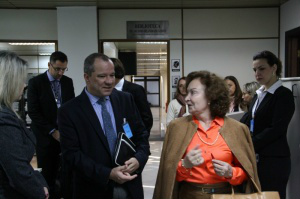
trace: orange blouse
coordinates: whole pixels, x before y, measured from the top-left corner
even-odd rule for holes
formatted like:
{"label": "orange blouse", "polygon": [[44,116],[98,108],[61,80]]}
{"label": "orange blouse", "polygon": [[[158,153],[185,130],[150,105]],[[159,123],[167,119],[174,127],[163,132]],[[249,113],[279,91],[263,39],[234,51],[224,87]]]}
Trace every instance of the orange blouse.
{"label": "orange blouse", "polygon": [[[217,138],[219,130],[224,124],[224,119],[217,117],[212,121],[209,130],[205,131],[197,119],[193,117],[194,122],[198,125],[197,132],[195,133],[182,158],[184,158],[186,154],[198,144],[200,149],[202,150],[202,155],[204,159],[204,163],[198,166],[189,169],[183,168],[181,161],[178,163],[176,179],[178,181],[184,181],[202,184],[213,184],[223,182],[228,182],[233,185],[238,185],[247,179],[247,173],[242,169],[240,164],[233,154],[224,140],[221,135]],[[224,177],[219,176],[215,173],[214,168],[212,164],[212,158],[223,161],[229,163],[233,168],[232,178],[229,179]],[[205,144],[202,140],[208,143],[212,143],[216,140],[215,144],[211,145]],[[201,135],[201,139],[199,137]]]}

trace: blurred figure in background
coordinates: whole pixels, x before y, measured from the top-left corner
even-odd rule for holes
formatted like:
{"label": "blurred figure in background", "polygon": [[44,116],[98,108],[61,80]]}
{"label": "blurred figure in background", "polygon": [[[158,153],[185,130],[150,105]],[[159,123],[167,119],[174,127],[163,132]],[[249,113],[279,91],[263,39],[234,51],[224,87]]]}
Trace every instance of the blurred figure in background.
{"label": "blurred figure in background", "polygon": [[247,112],[249,108],[251,102],[253,98],[256,93],[256,90],[259,89],[260,85],[257,82],[253,81],[254,82],[247,83],[243,86],[242,97],[243,101],[242,102],[242,106],[244,111]]}
{"label": "blurred figure in background", "polygon": [[34,171],[33,167],[30,164],[34,154],[36,141],[32,132],[26,128],[25,124],[13,109],[13,103],[21,98],[25,84],[27,73],[27,62],[20,58],[14,53],[6,51],[0,51],[0,147],[0,199],[46,199],[49,197],[48,190],[48,186],[44,178],[38,171]]}
{"label": "blurred figure in background", "polygon": [[242,99],[242,93],[238,80],[233,76],[226,76],[224,79],[227,85],[229,90],[230,102],[229,113],[233,112],[237,112],[240,111],[240,107],[242,104],[241,105]]}
{"label": "blurred figure in background", "polygon": [[[29,80],[27,96],[28,98],[28,113],[32,121],[31,128],[35,135],[37,140],[36,151],[38,168],[42,168],[42,174],[46,180],[50,188],[51,199],[60,199],[60,194],[65,195],[65,191],[70,189],[69,184],[67,179],[71,177],[64,162],[61,163],[61,159],[60,155],[61,151],[60,146],[60,134],[57,123],[57,111],[60,106],[75,97],[73,83],[72,79],[63,74],[68,70],[68,61],[67,56],[62,52],[56,51],[51,54],[48,64],[48,70],[45,72]],[[61,182],[57,183],[60,164],[62,167],[60,174],[63,175],[59,177]]]}
{"label": "blurred figure in background", "polygon": [[120,91],[128,92],[128,93],[132,94],[133,97],[136,105],[140,114],[144,124],[149,134],[153,125],[153,118],[151,110],[149,104],[147,100],[147,97],[145,89],[140,85],[130,82],[124,79],[125,74],[125,70],[123,65],[121,61],[120,60],[115,58],[111,58],[115,68],[115,88]]}
{"label": "blurred figure in background", "polygon": [[177,85],[177,87],[175,95],[175,99],[174,99],[169,103],[168,107],[166,123],[167,125],[168,126],[171,121],[177,118],[179,118],[183,116],[189,115],[188,109],[185,100],[186,92],[186,88],[185,86],[186,82],[185,77],[181,77],[178,82]]}

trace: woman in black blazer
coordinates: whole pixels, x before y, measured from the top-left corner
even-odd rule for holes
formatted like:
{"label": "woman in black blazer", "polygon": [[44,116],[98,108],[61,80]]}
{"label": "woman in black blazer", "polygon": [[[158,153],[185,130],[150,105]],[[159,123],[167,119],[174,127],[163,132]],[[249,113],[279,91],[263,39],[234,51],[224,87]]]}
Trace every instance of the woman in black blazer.
{"label": "woman in black blazer", "polygon": [[0,199],[48,199],[49,196],[48,191],[47,184],[42,176],[39,172],[34,170],[30,164],[35,150],[35,138],[32,132],[25,127],[24,123],[17,114],[13,111],[12,106],[13,102],[20,99],[25,85],[24,83],[27,75],[27,63],[15,54],[7,51],[0,51],[0,147]]}
{"label": "woman in black blazer", "polygon": [[286,199],[286,188],[290,173],[291,167],[290,152],[287,140],[287,129],[295,109],[294,99],[291,91],[283,86],[279,77],[281,77],[282,67],[281,61],[272,53],[268,51],[262,51],[253,57],[253,68],[257,82],[262,86],[257,90],[250,106],[249,111],[246,116],[242,118],[241,122],[245,123],[250,129],[256,154],[257,154],[258,173],[262,188],[263,191],[278,191],[281,199]]}

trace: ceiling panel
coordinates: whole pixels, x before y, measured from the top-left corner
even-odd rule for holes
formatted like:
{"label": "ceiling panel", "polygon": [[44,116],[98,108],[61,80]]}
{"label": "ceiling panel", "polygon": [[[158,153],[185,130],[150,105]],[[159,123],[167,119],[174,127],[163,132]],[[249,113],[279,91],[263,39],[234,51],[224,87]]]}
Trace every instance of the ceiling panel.
{"label": "ceiling panel", "polygon": [[56,0],[0,0],[0,8],[45,8],[54,9],[61,6],[96,6],[99,8],[162,8],[204,8],[211,7],[209,8],[240,7],[266,7],[279,6],[289,0],[150,0],[130,0],[132,1],[124,0],[62,0],[64,1]]}

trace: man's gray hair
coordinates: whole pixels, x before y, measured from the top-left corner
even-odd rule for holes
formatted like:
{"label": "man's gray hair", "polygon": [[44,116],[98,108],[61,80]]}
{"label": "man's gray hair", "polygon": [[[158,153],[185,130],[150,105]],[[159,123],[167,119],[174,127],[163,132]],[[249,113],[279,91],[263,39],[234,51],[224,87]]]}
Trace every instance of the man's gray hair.
{"label": "man's gray hair", "polygon": [[94,71],[95,71],[94,69],[94,65],[95,59],[99,58],[100,59],[106,62],[110,61],[110,58],[107,56],[101,53],[94,53],[90,55],[85,59],[84,64],[84,73],[88,74],[88,76],[91,76]]}

